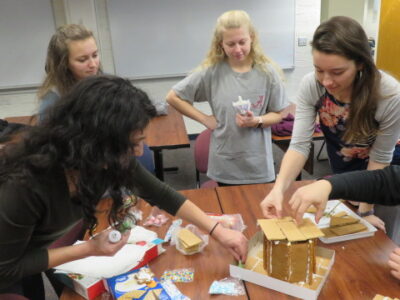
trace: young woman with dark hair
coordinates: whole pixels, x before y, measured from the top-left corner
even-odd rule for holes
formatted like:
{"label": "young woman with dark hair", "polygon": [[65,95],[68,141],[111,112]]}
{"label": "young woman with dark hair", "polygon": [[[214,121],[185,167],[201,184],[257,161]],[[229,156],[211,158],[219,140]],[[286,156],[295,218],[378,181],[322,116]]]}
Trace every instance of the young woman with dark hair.
{"label": "young woman with dark hair", "polygon": [[39,289],[34,280],[40,281],[40,273],[63,263],[89,256],[114,255],[126,242],[129,234],[124,235],[120,242],[112,243],[108,242],[108,231],[101,232],[84,244],[49,249],[47,247],[83,218],[91,233],[96,225],[95,211],[96,206],[107,189],[113,201],[109,219],[111,224],[122,221],[125,216],[121,211],[123,202],[121,190],[127,189],[136,195],[174,215],[178,216],[209,232],[213,229],[212,235],[239,260],[245,260],[247,240],[241,233],[218,226],[207,215],[191,202],[152,175],[137,162],[133,154],[141,150],[144,137],[143,130],[156,112],[147,95],[126,80],[110,76],[96,76],[79,81],[74,88],[50,108],[46,116],[39,125],[27,129],[21,141],[5,146],[0,153],[0,293],[10,292],[28,295],[30,291]]}
{"label": "young woman with dark hair", "polygon": [[[400,136],[400,85],[393,77],[377,69],[374,63],[367,37],[361,25],[351,18],[338,16],[330,19],[319,26],[315,32],[312,43],[312,53],[315,70],[303,78],[296,101],[296,114],[291,144],[282,161],[280,171],[273,189],[260,204],[265,217],[281,216],[283,196],[284,193],[300,172],[307,159],[317,114],[325,137],[330,164],[334,174],[366,169],[381,169],[391,163],[395,146]],[[384,207],[377,207],[374,214],[373,205],[361,203],[358,209],[361,216],[378,228],[383,230],[388,229],[389,236],[393,237],[399,232],[389,224],[399,210],[389,210]]]}

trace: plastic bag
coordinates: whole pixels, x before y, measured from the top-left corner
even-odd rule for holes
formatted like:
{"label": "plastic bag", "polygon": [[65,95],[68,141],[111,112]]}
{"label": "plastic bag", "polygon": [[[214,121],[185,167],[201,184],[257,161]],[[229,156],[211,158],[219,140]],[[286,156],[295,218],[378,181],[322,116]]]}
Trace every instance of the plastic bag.
{"label": "plastic bag", "polygon": [[160,283],[170,298],[172,300],[190,300],[190,298],[182,294],[176,286],[171,280],[164,280],[166,281],[161,281]]}
{"label": "plastic bag", "polygon": [[241,214],[210,214],[209,212],[208,216],[213,219],[217,221],[224,227],[229,229],[236,230],[242,232],[248,227],[244,224]]}
{"label": "plastic bag", "polygon": [[200,252],[207,246],[209,241],[209,237],[208,234],[203,234],[196,226],[192,224],[188,224],[185,228],[193,233],[199,238],[200,238],[201,242],[197,248],[193,250],[192,248],[190,251],[186,250],[179,240],[179,233],[181,229],[184,229],[181,227],[177,227],[175,231],[172,233],[171,244],[171,245],[175,245],[177,250],[183,254],[186,255],[192,255]]}
{"label": "plastic bag", "polygon": [[155,206],[154,206],[151,211],[148,217],[144,220],[143,225],[144,226],[153,226],[160,227],[165,224],[168,220],[169,219],[162,210]]}
{"label": "plastic bag", "polygon": [[165,270],[162,276],[161,275],[161,280],[165,281],[166,280],[170,280],[173,282],[192,282],[194,278],[194,269],[192,268],[182,268],[184,269]]}
{"label": "plastic bag", "polygon": [[211,285],[209,290],[209,294],[222,294],[226,295],[235,296],[245,295],[245,289],[241,280],[237,278],[232,277],[228,277],[218,281],[214,281]]}

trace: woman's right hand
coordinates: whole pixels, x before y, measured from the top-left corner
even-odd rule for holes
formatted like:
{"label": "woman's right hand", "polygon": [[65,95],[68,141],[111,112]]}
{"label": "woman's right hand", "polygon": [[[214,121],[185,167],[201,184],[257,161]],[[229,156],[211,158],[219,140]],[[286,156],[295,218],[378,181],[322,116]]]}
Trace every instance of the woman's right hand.
{"label": "woman's right hand", "polygon": [[114,229],[107,229],[94,236],[88,242],[90,246],[92,256],[112,256],[116,254],[127,242],[130,234],[130,230],[123,233],[119,242],[113,243],[109,241],[109,233]]}
{"label": "woman's right hand", "polygon": [[385,232],[386,234],[386,230],[384,221],[380,219],[380,218],[374,215],[370,215],[362,218],[367,221],[371,224],[378,229],[379,229]]}
{"label": "woman's right hand", "polygon": [[265,218],[281,218],[283,213],[283,193],[277,190],[273,189],[271,191],[264,199],[260,204],[262,211],[263,214]]}
{"label": "woman's right hand", "polygon": [[203,125],[207,127],[209,129],[213,130],[217,128],[218,123],[214,115],[208,115],[210,116],[206,116],[203,122]]}

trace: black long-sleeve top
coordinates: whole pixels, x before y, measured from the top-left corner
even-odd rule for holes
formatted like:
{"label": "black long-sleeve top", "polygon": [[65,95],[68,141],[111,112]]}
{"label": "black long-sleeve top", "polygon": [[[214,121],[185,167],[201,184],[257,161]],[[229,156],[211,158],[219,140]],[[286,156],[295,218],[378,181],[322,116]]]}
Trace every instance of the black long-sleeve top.
{"label": "black long-sleeve top", "polygon": [[400,166],[389,166],[385,168],[371,171],[357,171],[340,174],[327,179],[332,184],[332,190],[329,197],[331,199],[336,199],[340,198],[373,204],[378,204],[392,206],[400,204]]}
{"label": "black long-sleeve top", "polygon": [[[10,180],[0,184],[0,289],[6,288],[26,276],[42,272],[48,268],[48,254],[47,247],[69,230],[82,219],[83,215],[82,207],[71,200],[64,171],[60,166],[43,174],[39,174],[30,180]],[[136,162],[135,167],[135,194],[141,197],[153,205],[158,206],[174,216],[185,200],[184,196],[157,179]]]}

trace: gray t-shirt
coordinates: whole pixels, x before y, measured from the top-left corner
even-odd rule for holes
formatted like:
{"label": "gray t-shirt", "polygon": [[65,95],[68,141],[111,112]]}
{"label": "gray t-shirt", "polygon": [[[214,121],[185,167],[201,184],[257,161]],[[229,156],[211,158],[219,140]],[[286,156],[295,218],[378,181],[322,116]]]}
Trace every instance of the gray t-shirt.
{"label": "gray t-shirt", "polygon": [[217,181],[229,184],[245,184],[269,182],[275,179],[270,128],[240,128],[235,121],[236,113],[232,104],[240,96],[245,100],[249,99],[251,103],[251,109],[255,116],[263,115],[269,112],[279,112],[288,105],[284,86],[277,73],[271,66],[267,65],[268,73],[257,68],[245,73],[238,73],[232,70],[227,62],[222,62],[214,66],[192,73],[173,87],[174,92],[181,98],[191,103],[195,101],[208,101],[218,124],[211,137],[208,171],[207,175]]}
{"label": "gray t-shirt", "polygon": [[[378,106],[374,117],[379,124],[379,132],[369,154],[370,159],[376,162],[386,164],[391,162],[395,145],[400,135],[400,86],[396,79],[386,73],[382,72],[380,92],[384,98],[378,101]],[[317,102],[325,92],[325,88],[319,84],[315,77],[315,73],[311,72],[304,77],[300,86],[299,92],[296,98],[296,110],[294,126],[291,142],[289,149],[302,153],[306,157],[308,157],[310,145],[314,128],[317,111],[315,106]]]}
{"label": "gray t-shirt", "polygon": [[57,91],[56,89],[52,89],[44,95],[45,96],[41,99],[39,108],[38,113],[39,117],[39,121],[43,120],[45,113],[49,107],[53,106],[61,97]]}

